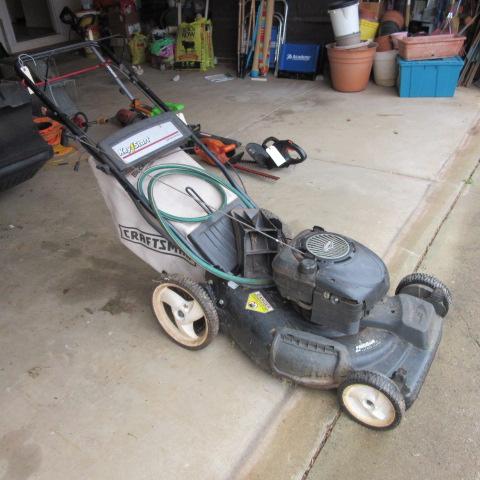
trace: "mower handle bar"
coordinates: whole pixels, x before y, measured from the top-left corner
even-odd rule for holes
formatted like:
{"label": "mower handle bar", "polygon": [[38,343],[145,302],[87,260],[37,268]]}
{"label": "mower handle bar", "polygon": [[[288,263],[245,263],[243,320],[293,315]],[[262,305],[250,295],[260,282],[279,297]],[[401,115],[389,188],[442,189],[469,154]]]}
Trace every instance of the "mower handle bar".
{"label": "mower handle bar", "polygon": [[[69,52],[80,50],[86,48],[91,48],[101,63],[104,63],[106,68],[122,89],[123,83],[108,64],[103,56],[103,54],[110,59],[119,68],[124,67],[126,75],[131,83],[142,91],[142,92],[151,102],[159,107],[166,113],[171,110],[136,74],[130,66],[122,62],[107,46],[101,43],[109,37],[95,40],[96,41],[89,40],[48,50],[30,54],[22,54],[18,56],[15,62],[15,69],[17,74],[35,94],[54,114],[56,119],[62,123],[75,135],[81,138],[86,134],[62,112],[57,106],[29,77],[22,69],[26,62],[39,60]],[[227,169],[220,161],[217,157],[199,138],[190,128],[192,140],[214,163],[233,187],[239,189],[239,187],[234,179]],[[97,151],[85,145],[83,146],[95,157],[99,156]],[[106,163],[104,158],[102,158],[103,163],[109,164],[108,159]],[[126,95],[130,97],[131,93]]]}
{"label": "mower handle bar", "polygon": [[26,54],[20,54],[17,58],[16,63],[24,63],[21,57],[26,57],[27,59],[40,60],[53,56],[84,49],[85,48],[104,48],[100,43],[112,38],[118,37],[120,35],[114,35],[95,40],[87,40],[68,45],[66,45],[47,50],[43,50],[38,52],[34,52]]}

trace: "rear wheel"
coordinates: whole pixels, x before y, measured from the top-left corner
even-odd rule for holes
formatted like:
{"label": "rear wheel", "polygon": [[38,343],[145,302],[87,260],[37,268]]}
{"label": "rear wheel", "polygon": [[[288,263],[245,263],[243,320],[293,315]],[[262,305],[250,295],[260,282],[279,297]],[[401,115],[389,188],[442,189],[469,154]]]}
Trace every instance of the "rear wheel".
{"label": "rear wheel", "polygon": [[430,275],[423,273],[413,273],[403,278],[399,283],[394,294],[408,294],[427,301],[433,305],[437,314],[442,317],[446,316],[452,303],[452,295],[448,288],[438,279]]}
{"label": "rear wheel", "polygon": [[152,304],[155,315],[165,333],[176,343],[185,348],[193,350],[205,348],[217,334],[219,329],[219,321],[217,312],[214,304],[210,297],[203,287],[190,279],[172,275],[164,278],[160,284],[155,288],[152,298]]}
{"label": "rear wheel", "polygon": [[392,380],[383,375],[374,372],[364,371],[357,371],[351,373],[342,384],[338,387],[338,396],[339,402],[343,410],[354,420],[362,425],[375,430],[386,430],[394,428],[398,425],[403,417],[405,410],[405,400],[398,387]]}

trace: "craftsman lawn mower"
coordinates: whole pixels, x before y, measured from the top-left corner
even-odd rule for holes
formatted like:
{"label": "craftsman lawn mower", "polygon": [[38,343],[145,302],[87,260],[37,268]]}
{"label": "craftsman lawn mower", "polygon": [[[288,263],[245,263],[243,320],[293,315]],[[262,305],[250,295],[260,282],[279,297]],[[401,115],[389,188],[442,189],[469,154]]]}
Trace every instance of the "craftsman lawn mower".
{"label": "craftsman lawn mower", "polygon": [[[193,350],[205,348],[221,329],[261,368],[279,377],[307,387],[322,389],[337,388],[340,405],[356,421],[368,427],[381,430],[395,427],[418,395],[440,342],[443,321],[452,299],[447,287],[430,275],[413,273],[399,283],[393,296],[389,296],[389,276],[385,265],[377,255],[355,240],[316,226],[291,237],[286,226],[276,215],[259,207],[237,183],[234,170],[217,159],[191,128],[139,79],[129,66],[119,61],[101,41],[91,41],[18,57],[16,68],[26,88],[30,88],[91,156],[90,164],[112,216],[121,242],[160,273],[160,280],[153,293],[153,310],[163,331],[180,346]],[[132,101],[136,100],[126,84],[135,86],[153,107],[164,112],[128,125],[97,142],[58,108],[40,86],[51,81],[47,77],[36,83],[31,73],[36,61],[88,47],[123,93]],[[221,170],[223,179],[201,167],[189,154],[192,144]]]}

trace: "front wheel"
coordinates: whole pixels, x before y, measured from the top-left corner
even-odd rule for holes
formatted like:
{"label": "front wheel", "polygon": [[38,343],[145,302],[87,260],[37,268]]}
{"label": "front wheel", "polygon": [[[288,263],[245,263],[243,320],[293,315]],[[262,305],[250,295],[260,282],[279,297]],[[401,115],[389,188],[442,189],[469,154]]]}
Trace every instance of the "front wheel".
{"label": "front wheel", "polygon": [[367,371],[355,371],[348,375],[345,381],[338,388],[338,396],[339,402],[343,410],[354,420],[358,423],[369,428],[377,430],[385,430],[392,429],[399,425],[403,417],[405,410],[405,401],[398,386],[390,379],[385,376],[378,373]]}
{"label": "front wheel", "polygon": [[452,303],[452,296],[450,291],[446,285],[436,278],[430,275],[423,273],[413,273],[403,278],[399,283],[394,294],[408,294],[427,301],[433,305],[437,314],[442,317],[446,316]]}
{"label": "front wheel", "polygon": [[175,275],[164,277],[159,285],[155,288],[152,298],[152,304],[154,312],[160,325],[165,332],[174,342],[187,349],[196,350],[204,348],[210,343],[217,334],[219,329],[219,319],[214,303],[203,287],[190,279]]}

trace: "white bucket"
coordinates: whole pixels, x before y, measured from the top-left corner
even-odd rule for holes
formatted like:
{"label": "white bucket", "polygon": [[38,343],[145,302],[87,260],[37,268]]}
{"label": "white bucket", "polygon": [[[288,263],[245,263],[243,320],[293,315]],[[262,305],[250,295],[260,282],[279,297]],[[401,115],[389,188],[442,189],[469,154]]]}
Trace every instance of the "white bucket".
{"label": "white bucket", "polygon": [[344,0],[330,4],[328,12],[331,20],[334,32],[335,38],[344,37],[350,35],[360,33],[359,20],[359,4],[358,0]]}
{"label": "white bucket", "polygon": [[373,67],[375,84],[383,86],[395,86],[397,75],[397,63],[396,59],[398,52],[396,49],[383,52],[378,52],[375,54]]}

